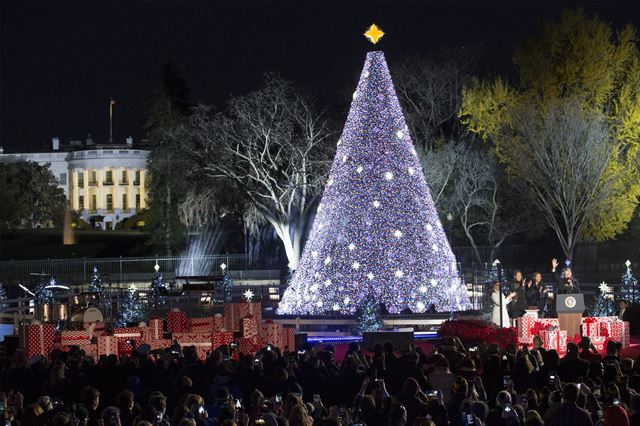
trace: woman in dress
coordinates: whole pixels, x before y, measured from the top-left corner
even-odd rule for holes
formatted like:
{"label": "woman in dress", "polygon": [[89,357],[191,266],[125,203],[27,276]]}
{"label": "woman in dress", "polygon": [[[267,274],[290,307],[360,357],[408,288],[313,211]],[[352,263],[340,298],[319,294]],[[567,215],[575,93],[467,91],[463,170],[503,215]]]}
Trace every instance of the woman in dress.
{"label": "woman in dress", "polygon": [[[499,281],[495,281],[493,288],[493,291],[491,296],[493,308],[492,313],[492,322],[497,325],[503,327],[510,327],[510,319],[508,314],[507,307],[508,303],[515,297],[515,293],[512,293],[508,296],[504,296],[501,291],[501,286]],[[502,325],[500,320],[501,320],[500,310],[502,307]],[[502,297],[502,305],[500,300]]]}

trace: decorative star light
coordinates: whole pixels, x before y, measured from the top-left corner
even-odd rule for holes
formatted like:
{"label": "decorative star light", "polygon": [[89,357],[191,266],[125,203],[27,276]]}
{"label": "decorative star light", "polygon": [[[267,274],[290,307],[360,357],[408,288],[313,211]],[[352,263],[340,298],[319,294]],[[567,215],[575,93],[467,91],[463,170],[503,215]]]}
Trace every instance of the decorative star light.
{"label": "decorative star light", "polygon": [[343,155],[342,160],[343,163],[347,161],[348,157],[347,155]]}
{"label": "decorative star light", "polygon": [[437,280],[435,278],[431,278],[430,280],[430,284],[433,286],[437,285]]}
{"label": "decorative star light", "polygon": [[337,146],[340,146],[342,142],[342,140],[340,139],[338,139]]}
{"label": "decorative star light", "polygon": [[340,309],[340,305],[336,303],[336,304],[333,305],[332,309],[335,311],[339,311]]}
{"label": "decorative star light", "polygon": [[398,269],[399,270],[396,270],[394,274],[397,278],[401,278],[404,277],[404,272],[402,270]]}
{"label": "decorative star light", "polygon": [[334,181],[333,178],[330,178],[327,182],[327,186],[329,186],[333,185]]}
{"label": "decorative star light", "polygon": [[156,273],[159,271],[160,267],[158,263],[156,262],[153,269],[154,269]]}
{"label": "decorative star light", "polygon": [[426,228],[428,231],[432,231],[433,230],[433,226],[432,225],[428,223],[426,226]]}
{"label": "decorative star light", "polygon": [[493,262],[492,264],[494,267],[500,264],[500,263],[499,259],[496,258]]}
{"label": "decorative star light", "polygon": [[374,22],[368,29],[364,34],[365,36],[371,43],[376,44],[385,34]]}
{"label": "decorative star light", "polygon": [[254,296],[254,293],[249,289],[242,294],[247,302],[251,302]]}
{"label": "decorative star light", "polygon": [[368,78],[370,74],[368,70],[365,70],[363,74],[364,77],[367,78]]}
{"label": "decorative star light", "polygon": [[351,251],[355,250],[356,246],[354,243],[350,243],[348,247],[349,250]]}
{"label": "decorative star light", "polygon": [[361,266],[359,262],[358,263],[357,261],[352,263],[352,267],[354,270],[358,270],[360,267]]}
{"label": "decorative star light", "polygon": [[378,200],[374,200],[373,203],[372,203],[375,208],[379,208],[380,206],[380,202]]}
{"label": "decorative star light", "polygon": [[322,307],[323,306],[323,302],[322,300],[318,300],[316,303],[317,308],[318,307]]}
{"label": "decorative star light", "polygon": [[571,267],[572,262],[571,261],[570,259],[566,259],[564,263],[566,264],[564,265],[568,268]]}
{"label": "decorative star light", "polygon": [[375,277],[376,276],[372,273],[370,271],[367,275],[367,277],[369,280],[373,280]]}
{"label": "decorative star light", "polygon": [[362,173],[363,169],[363,167],[362,166],[358,166],[356,169],[356,171],[358,174]]}
{"label": "decorative star light", "polygon": [[[137,290],[137,285],[134,283],[133,283],[128,286],[128,290],[131,292],[136,292]],[[52,281],[55,285],[55,280],[52,279]]]}
{"label": "decorative star light", "polygon": [[316,292],[318,290],[318,286],[317,284],[313,284],[310,288],[311,293],[312,292]]}
{"label": "decorative star light", "polygon": [[599,286],[599,291],[600,289],[601,294],[605,295],[609,292],[609,288],[607,284],[603,281]]}
{"label": "decorative star light", "polygon": [[394,174],[393,173],[388,171],[384,173],[384,178],[389,181],[393,180],[394,176]]}
{"label": "decorative star light", "polygon": [[222,263],[220,266],[221,270],[224,272],[226,270],[227,266],[225,263]]}
{"label": "decorative star light", "polygon": [[435,252],[438,252],[439,250],[439,248],[437,244],[435,242],[432,246],[432,250]]}
{"label": "decorative star light", "polygon": [[324,264],[327,265],[331,262],[331,257],[327,256],[324,260]]}
{"label": "decorative star light", "polygon": [[312,251],[311,254],[312,258],[314,258],[314,259],[318,257],[318,252],[316,251]]}
{"label": "decorative star light", "polygon": [[425,285],[423,285],[419,287],[419,291],[422,293],[426,293],[428,289],[427,288]]}
{"label": "decorative star light", "polygon": [[625,263],[625,264],[627,267],[628,268],[630,267],[632,263],[631,262],[631,261],[627,259]]}
{"label": "decorative star light", "polygon": [[349,303],[351,300],[349,296],[346,296],[343,301],[343,302],[345,305],[349,304]]}
{"label": "decorative star light", "polygon": [[325,279],[324,285],[326,286],[330,286],[332,283],[331,279],[327,279],[326,281]]}
{"label": "decorative star light", "polygon": [[322,275],[318,272],[315,272],[314,275],[315,278],[318,278]]}
{"label": "decorative star light", "polygon": [[415,174],[415,169],[413,167],[409,167],[408,170],[409,175],[412,176]]}
{"label": "decorative star light", "polygon": [[421,312],[425,310],[425,304],[423,302],[419,302],[416,304],[418,311],[420,311]]}
{"label": "decorative star light", "polygon": [[416,152],[415,148],[413,148],[411,149],[412,155],[413,155],[417,157],[417,150]]}
{"label": "decorative star light", "polygon": [[402,139],[404,136],[404,134],[402,130],[399,130],[396,134],[399,139]]}
{"label": "decorative star light", "polygon": [[397,238],[401,238],[403,235],[403,234],[400,230],[396,230],[393,232],[393,236]]}

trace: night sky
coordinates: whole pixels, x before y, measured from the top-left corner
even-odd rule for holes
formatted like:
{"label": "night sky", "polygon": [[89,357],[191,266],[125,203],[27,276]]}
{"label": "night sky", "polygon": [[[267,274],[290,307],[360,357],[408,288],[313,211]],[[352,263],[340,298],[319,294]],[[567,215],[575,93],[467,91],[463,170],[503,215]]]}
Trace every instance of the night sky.
{"label": "night sky", "polygon": [[[111,95],[117,102],[114,117],[114,138],[119,141],[130,135],[139,141],[144,135],[143,125],[146,99],[164,61],[171,58],[191,88],[192,101],[201,101],[221,108],[230,94],[242,94],[257,88],[265,71],[275,71],[318,92],[327,105],[334,104],[346,87],[354,87],[366,53],[372,47],[361,34],[374,21],[388,34],[378,45],[391,61],[409,53],[429,53],[443,46],[475,46],[481,43],[498,69],[508,66],[515,42],[535,32],[541,19],[547,17],[558,18],[562,7],[573,7],[577,3],[541,2],[306,2],[124,2],[38,2],[3,0],[0,4],[0,145],[11,151],[49,146],[50,137],[59,136],[63,141],[84,139],[90,132],[98,144],[108,138],[107,103]],[[617,25],[630,22],[640,27],[640,7],[636,2],[588,3],[586,9]]]}

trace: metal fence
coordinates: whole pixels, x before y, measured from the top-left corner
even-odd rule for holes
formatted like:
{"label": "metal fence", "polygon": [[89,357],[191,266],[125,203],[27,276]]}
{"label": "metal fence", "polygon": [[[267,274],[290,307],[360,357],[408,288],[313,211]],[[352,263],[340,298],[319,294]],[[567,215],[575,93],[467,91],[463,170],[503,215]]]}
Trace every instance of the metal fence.
{"label": "metal fence", "polygon": [[179,267],[188,275],[204,275],[211,272],[196,271],[197,265],[208,264],[212,270],[219,271],[223,263],[229,271],[245,271],[249,269],[251,264],[250,256],[243,254],[196,256],[186,257],[134,257],[70,259],[35,260],[25,261],[6,261],[0,262],[0,282],[10,286],[21,283],[26,284],[32,283],[38,280],[38,274],[44,274],[55,277],[59,282],[72,286],[86,284],[90,281],[95,267],[107,283],[144,282],[150,282],[155,272],[154,265],[158,265],[166,280],[174,280],[175,274]]}

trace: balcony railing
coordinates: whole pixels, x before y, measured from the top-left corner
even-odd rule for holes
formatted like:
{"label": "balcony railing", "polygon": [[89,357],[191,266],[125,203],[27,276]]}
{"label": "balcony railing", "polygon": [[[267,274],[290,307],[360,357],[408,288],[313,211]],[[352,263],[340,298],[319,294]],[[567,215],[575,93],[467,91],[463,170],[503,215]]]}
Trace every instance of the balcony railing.
{"label": "balcony railing", "polygon": [[96,181],[89,181],[89,186],[97,186],[98,184],[98,182]]}
{"label": "balcony railing", "polygon": [[103,185],[108,186],[112,186],[114,184],[113,180],[105,180],[103,183]]}
{"label": "balcony railing", "polygon": [[136,180],[133,182],[133,185],[138,186],[140,185],[140,181]]}
{"label": "balcony railing", "polygon": [[128,185],[129,183],[129,181],[127,180],[121,180],[119,183],[119,185]]}

